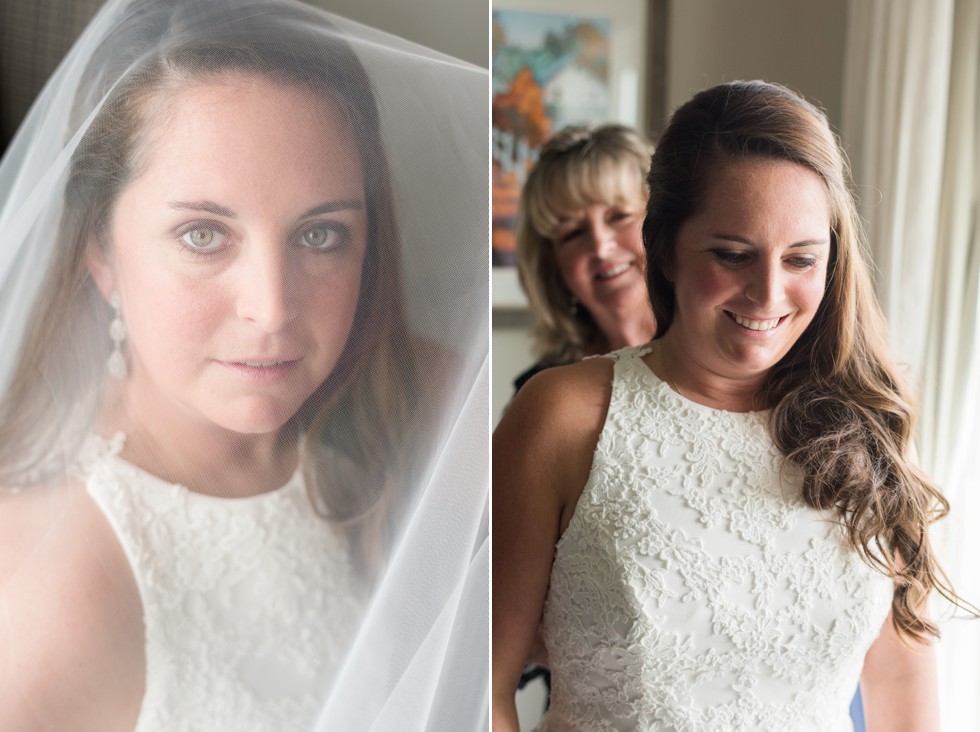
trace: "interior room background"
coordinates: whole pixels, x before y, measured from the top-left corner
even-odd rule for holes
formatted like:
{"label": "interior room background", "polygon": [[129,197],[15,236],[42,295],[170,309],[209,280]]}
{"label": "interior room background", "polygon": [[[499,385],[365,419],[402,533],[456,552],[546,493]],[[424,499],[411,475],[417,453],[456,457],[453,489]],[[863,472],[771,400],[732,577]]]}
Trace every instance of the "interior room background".
{"label": "interior room background", "polygon": [[[850,158],[863,218],[867,224],[878,295],[889,322],[892,345],[920,388],[920,418],[916,440],[923,467],[942,488],[952,504],[952,514],[934,532],[946,567],[958,592],[976,605],[980,602],[980,531],[980,402],[980,56],[980,0],[824,0],[645,0],[645,7],[662,25],[645,29],[647,41],[662,45],[641,50],[648,72],[661,75],[647,79],[646,88],[663,98],[644,101],[638,125],[656,139],[668,113],[698,90],[723,81],[760,78],[788,85],[825,109],[833,128],[840,134]],[[980,621],[942,621],[943,638],[939,645],[942,716],[945,729],[980,729]],[[508,296],[501,299],[496,269],[492,335],[492,413],[495,424],[513,393],[512,379],[534,363],[527,310]],[[549,0],[498,0],[496,7],[552,12]],[[634,0],[611,0],[593,8],[595,16]],[[523,699],[529,715],[536,714],[542,698]],[[951,611],[937,604],[935,614],[945,619]]]}
{"label": "interior room background", "polygon": [[[663,27],[654,27],[658,18],[653,17],[645,34],[647,42],[664,46],[654,53],[662,59],[662,79],[656,78],[658,70],[648,69],[647,85],[659,84],[662,101],[656,119],[640,119],[638,126],[655,140],[666,121],[666,115],[700,89],[725,81],[758,78],[784,83],[824,108],[834,129],[840,130],[843,101],[843,70],[848,0],[829,0],[819,3],[797,0],[655,0],[645,5],[651,15],[665,14]],[[528,314],[518,308],[494,307],[492,334],[492,413],[495,424],[513,393],[511,380],[536,361],[531,350]],[[542,0],[498,0],[497,7],[541,9]],[[547,3],[543,7],[561,7],[562,3]],[[639,51],[648,57],[651,49],[645,47]],[[640,109],[639,117],[651,116]]]}

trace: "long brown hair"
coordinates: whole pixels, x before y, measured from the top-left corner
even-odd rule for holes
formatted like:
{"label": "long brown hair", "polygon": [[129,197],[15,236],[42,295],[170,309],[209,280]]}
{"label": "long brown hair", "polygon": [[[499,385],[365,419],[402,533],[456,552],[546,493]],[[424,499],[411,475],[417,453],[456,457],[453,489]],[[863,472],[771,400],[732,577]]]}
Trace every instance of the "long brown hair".
{"label": "long brown hair", "polygon": [[932,589],[961,604],[943,573],[928,539],[928,525],[949,513],[947,500],[913,461],[911,443],[916,417],[910,390],[888,349],[884,319],[873,293],[862,230],[850,188],[847,161],[822,112],[786,87],[758,81],[737,81],[700,92],[675,112],[653,155],[648,181],[650,197],[643,232],[648,264],[647,280],[660,338],[671,325],[675,306],[674,290],[667,277],[679,227],[703,205],[705,190],[715,170],[735,160],[772,159],[793,162],[817,173],[825,183],[831,208],[831,249],[824,297],[812,322],[783,359],[769,370],[760,395],[771,408],[770,430],[780,451],[803,470],[803,498],[816,509],[835,509],[851,545],[865,561],[887,573],[897,583],[892,606],[894,626],[905,636],[919,640],[938,635],[938,629],[924,614],[925,602]]}
{"label": "long brown hair", "polygon": [[[399,247],[388,168],[370,79],[347,42],[308,10],[245,0],[256,12],[240,12],[235,23],[204,23],[194,14],[208,12],[207,4],[183,3],[161,5],[158,32],[173,30],[189,39],[170,45],[156,38],[142,47],[131,40],[154,31],[151,19],[134,15],[132,22],[142,24],[137,32],[123,24],[118,33],[129,39],[126,43],[107,41],[91,62],[75,102],[75,125],[95,111],[73,154],[67,179],[56,252],[28,325],[19,361],[0,407],[0,482],[8,485],[38,482],[63,469],[77,447],[60,428],[68,421],[90,421],[98,406],[106,359],[112,347],[106,332],[112,315],[84,266],[88,246],[109,247],[108,224],[119,193],[140,171],[148,137],[166,117],[168,93],[190,84],[244,74],[294,86],[320,97],[342,116],[357,146],[365,178],[368,229],[357,312],[345,351],[331,374],[294,417],[304,435],[305,464],[316,506],[329,516],[346,521],[371,512],[399,472],[398,463],[417,396],[398,273]],[[196,24],[208,31],[187,34]]]}

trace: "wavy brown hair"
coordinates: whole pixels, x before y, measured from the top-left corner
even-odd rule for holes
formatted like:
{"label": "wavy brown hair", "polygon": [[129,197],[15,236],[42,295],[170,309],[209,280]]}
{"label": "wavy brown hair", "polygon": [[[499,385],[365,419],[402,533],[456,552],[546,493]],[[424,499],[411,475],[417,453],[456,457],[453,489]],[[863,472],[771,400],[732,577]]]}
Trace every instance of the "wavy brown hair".
{"label": "wavy brown hair", "polygon": [[[190,2],[149,5],[121,26],[93,58],[75,101],[75,126],[94,113],[71,158],[56,251],[31,318],[9,388],[0,405],[0,482],[10,486],[45,480],[71,462],[78,446],[61,429],[73,417],[90,422],[98,407],[105,363],[112,346],[106,331],[112,315],[84,265],[88,247],[109,248],[108,223],[121,190],[140,172],[150,139],[167,115],[173,92],[188,85],[246,75],[296,87],[323,100],[339,113],[355,142],[363,170],[368,226],[358,306],[348,342],[332,373],[292,419],[304,435],[304,465],[314,503],[323,514],[345,522],[374,513],[387,502],[392,484],[405,482],[399,464],[418,397],[412,349],[404,320],[398,271],[399,241],[378,112],[369,78],[350,45],[314,11],[254,0],[242,0],[234,24],[206,18],[213,4]],[[168,33],[182,40],[167,43]]]}
{"label": "wavy brown hair", "polygon": [[534,340],[536,353],[546,364],[559,365],[576,361],[587,355],[586,348],[598,339],[606,340],[589,313],[584,307],[573,307],[573,296],[563,280],[555,255],[552,240],[563,215],[600,202],[611,206],[636,193],[643,194],[644,181],[653,147],[640,133],[626,126],[608,124],[597,126],[569,126],[559,131],[543,146],[522,190],[517,236],[517,252],[520,281],[535,315]]}
{"label": "wavy brown hair", "polygon": [[648,177],[649,201],[643,230],[649,290],[660,338],[672,324],[676,296],[668,278],[679,227],[700,210],[714,172],[721,166],[745,159],[786,160],[815,172],[825,183],[831,210],[831,245],[825,293],[812,322],[785,356],[768,371],[760,396],[771,409],[770,430],[781,453],[803,469],[803,500],[816,509],[835,509],[851,546],[866,562],[888,574],[896,583],[892,607],[894,626],[905,637],[922,641],[939,631],[923,612],[932,590],[961,605],[939,565],[927,534],[929,525],[949,512],[948,502],[913,460],[912,438],[916,417],[910,390],[888,349],[884,319],[873,293],[862,230],[850,188],[848,164],[823,112],[785,87],[759,81],[723,83],[699,93],[674,113],[656,148]]}

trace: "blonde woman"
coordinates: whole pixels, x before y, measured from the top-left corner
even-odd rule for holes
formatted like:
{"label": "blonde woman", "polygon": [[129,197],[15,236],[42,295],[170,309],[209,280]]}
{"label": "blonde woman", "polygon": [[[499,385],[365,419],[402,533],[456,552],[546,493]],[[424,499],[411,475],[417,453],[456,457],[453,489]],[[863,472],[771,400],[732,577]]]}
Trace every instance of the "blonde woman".
{"label": "blonde woman", "polygon": [[592,127],[567,127],[546,142],[522,192],[517,248],[520,279],[535,317],[535,350],[540,362],[516,380],[519,389],[531,376],[546,367],[574,362],[583,357],[649,341],[655,326],[645,286],[645,257],[642,245],[641,228],[646,202],[645,177],[653,147],[635,129],[612,124]]}

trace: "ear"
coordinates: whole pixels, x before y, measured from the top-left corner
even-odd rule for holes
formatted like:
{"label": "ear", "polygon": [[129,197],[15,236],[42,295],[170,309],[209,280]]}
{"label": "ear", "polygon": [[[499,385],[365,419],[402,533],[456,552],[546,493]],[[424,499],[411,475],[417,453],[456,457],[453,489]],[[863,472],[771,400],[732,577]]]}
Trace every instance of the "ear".
{"label": "ear", "polygon": [[112,293],[115,289],[113,268],[109,256],[103,247],[91,243],[86,247],[85,260],[86,266],[92,278],[104,299],[108,302]]}

